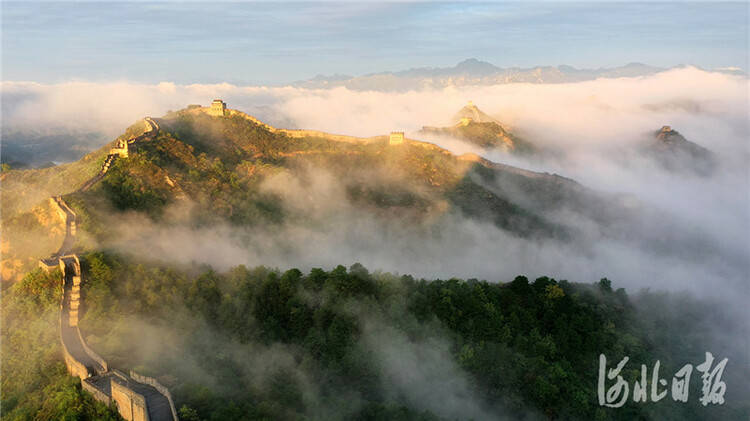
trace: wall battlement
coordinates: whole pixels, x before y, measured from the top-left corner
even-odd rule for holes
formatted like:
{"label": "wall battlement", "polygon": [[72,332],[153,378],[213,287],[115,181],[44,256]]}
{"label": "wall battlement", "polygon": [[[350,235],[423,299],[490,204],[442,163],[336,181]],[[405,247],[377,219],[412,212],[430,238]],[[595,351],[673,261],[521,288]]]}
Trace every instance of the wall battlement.
{"label": "wall battlement", "polygon": [[[237,116],[246,119],[272,133],[282,134],[295,139],[307,137],[316,137],[338,142],[356,143],[363,144],[387,141],[387,136],[358,137],[346,135],[334,134],[316,130],[302,129],[285,129],[277,128],[263,122],[255,117],[238,110],[226,108],[221,115],[229,117]],[[188,108],[190,112],[203,112],[212,115],[216,115],[212,103],[212,107]]]}
{"label": "wall battlement", "polygon": [[150,419],[148,411],[146,398],[141,394],[128,387],[127,382],[122,380],[117,377],[113,376],[110,380],[111,400],[114,401],[120,413],[124,419],[129,420],[149,421]]}

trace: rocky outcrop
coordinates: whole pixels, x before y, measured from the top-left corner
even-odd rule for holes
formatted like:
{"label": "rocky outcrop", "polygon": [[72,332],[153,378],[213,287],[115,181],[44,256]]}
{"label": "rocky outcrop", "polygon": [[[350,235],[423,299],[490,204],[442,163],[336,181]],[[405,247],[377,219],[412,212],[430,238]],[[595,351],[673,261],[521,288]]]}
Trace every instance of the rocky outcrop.
{"label": "rocky outcrop", "polygon": [[493,122],[497,123],[497,121],[488,115],[483,112],[470,100],[466,106],[465,106],[454,115],[453,119],[453,124],[459,124],[466,125],[470,121],[478,123],[489,123]]}
{"label": "rocky outcrop", "polygon": [[688,140],[681,134],[669,126],[663,126],[661,129],[653,133],[654,140],[647,144],[643,152],[648,156],[652,158],[665,169],[675,172],[690,172],[702,176],[708,176],[714,173],[718,166],[716,155],[709,150],[699,145]]}
{"label": "rocky outcrop", "polygon": [[485,149],[494,149],[517,155],[530,155],[544,152],[531,142],[513,133],[499,122],[483,112],[470,101],[468,105],[462,108],[453,118],[453,125],[444,127],[423,126],[419,134],[425,136],[429,139],[450,138],[461,140]]}

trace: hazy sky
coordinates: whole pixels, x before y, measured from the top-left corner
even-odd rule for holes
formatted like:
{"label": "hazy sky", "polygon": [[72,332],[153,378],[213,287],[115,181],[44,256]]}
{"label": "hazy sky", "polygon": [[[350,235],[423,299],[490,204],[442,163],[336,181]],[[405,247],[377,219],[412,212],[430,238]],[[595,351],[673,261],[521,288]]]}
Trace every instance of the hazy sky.
{"label": "hazy sky", "polygon": [[534,3],[317,3],[91,2],[2,2],[2,80],[57,82],[75,79],[106,81],[123,79],[144,82],[210,83],[281,84],[322,74],[342,73],[355,75],[425,66],[451,66],[466,58],[478,58],[502,67],[567,64],[582,67],[616,66],[636,61],[661,66],[692,64],[707,68],[735,66],[748,70],[748,3],[679,3],[639,4],[603,2],[567,3],[554,2]]}

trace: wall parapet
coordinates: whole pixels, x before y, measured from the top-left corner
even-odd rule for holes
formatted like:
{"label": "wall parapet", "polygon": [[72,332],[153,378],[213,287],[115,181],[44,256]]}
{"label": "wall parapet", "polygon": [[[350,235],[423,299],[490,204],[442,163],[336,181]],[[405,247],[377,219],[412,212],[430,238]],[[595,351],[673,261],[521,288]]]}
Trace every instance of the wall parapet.
{"label": "wall parapet", "polygon": [[365,138],[346,135],[333,134],[315,130],[299,129],[275,129],[276,132],[280,133],[292,138],[316,137],[339,142],[362,144],[370,143],[385,140],[386,136],[377,136]]}
{"label": "wall parapet", "polygon": [[89,346],[83,337],[81,333],[80,328],[76,327],[77,334],[84,350],[87,355],[92,359],[98,363],[102,368],[101,373],[98,369],[96,374],[102,375],[108,371],[108,366],[107,362],[92,349]]}
{"label": "wall parapet", "polygon": [[77,217],[76,213],[72,210],[62,198],[61,196],[56,196],[55,201],[58,205],[66,214],[66,221],[68,216],[72,216],[73,220]]}
{"label": "wall parapet", "polygon": [[[92,376],[89,369],[80,361],[75,358],[71,353],[63,337],[62,333],[64,326],[62,306],[64,305],[61,302],[61,310],[59,318],[60,339],[64,360],[67,368],[70,374],[78,377],[82,380]],[[64,295],[63,296],[63,300],[65,300]],[[63,282],[64,284],[64,277]]]}
{"label": "wall parapet", "polygon": [[145,396],[135,391],[127,385],[127,380],[124,381],[125,385],[113,377],[110,380],[110,384],[112,397],[111,398],[115,403],[121,415],[127,420],[150,421]]}
{"label": "wall parapet", "polygon": [[95,399],[105,404],[106,405],[110,405],[111,401],[111,397],[105,393],[100,390],[94,385],[87,380],[82,380],[81,384],[83,389],[93,395]]}
{"label": "wall parapet", "polygon": [[49,198],[52,208],[57,212],[58,216],[62,219],[63,223],[67,223],[67,216],[68,216],[65,210],[61,205],[60,203],[59,196],[55,196]]}
{"label": "wall parapet", "polygon": [[76,359],[69,351],[65,343],[61,340],[62,347],[64,360],[67,368],[71,375],[78,377],[82,380],[91,377],[91,374],[84,364]]}
{"label": "wall parapet", "polygon": [[139,374],[131,369],[129,373],[131,378],[140,383],[149,385],[153,387],[160,393],[166,397],[169,403],[173,418],[176,420],[178,419],[177,412],[173,400],[172,396],[167,387],[164,386],[154,378]]}

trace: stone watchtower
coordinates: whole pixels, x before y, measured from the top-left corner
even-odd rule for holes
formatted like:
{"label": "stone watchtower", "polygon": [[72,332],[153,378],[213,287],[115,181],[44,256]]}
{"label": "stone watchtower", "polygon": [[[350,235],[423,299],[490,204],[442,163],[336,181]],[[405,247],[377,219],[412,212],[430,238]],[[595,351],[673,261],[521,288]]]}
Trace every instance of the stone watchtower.
{"label": "stone watchtower", "polygon": [[211,104],[210,108],[208,110],[208,114],[214,116],[218,116],[222,117],[225,116],[226,108],[226,104],[220,99],[215,99]]}
{"label": "stone watchtower", "polygon": [[389,145],[396,145],[403,144],[404,142],[404,132],[391,132],[390,135],[389,141]]}

